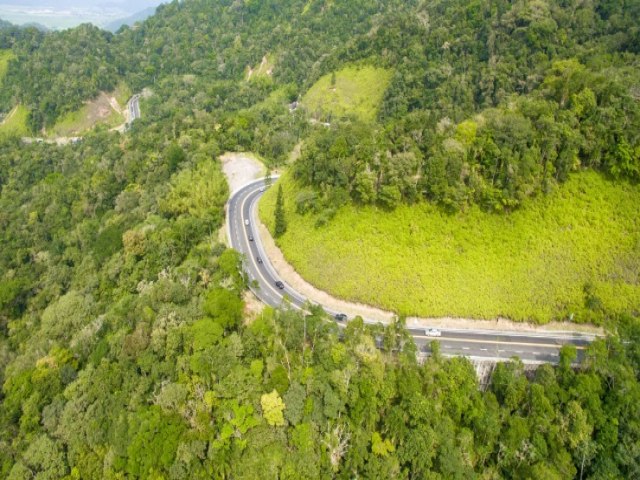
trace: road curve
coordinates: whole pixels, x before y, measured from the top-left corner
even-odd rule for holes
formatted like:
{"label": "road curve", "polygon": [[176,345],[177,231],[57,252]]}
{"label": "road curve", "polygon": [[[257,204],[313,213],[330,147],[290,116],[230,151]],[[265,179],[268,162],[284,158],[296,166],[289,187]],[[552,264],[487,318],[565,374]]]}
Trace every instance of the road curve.
{"label": "road curve", "polygon": [[[560,349],[564,344],[574,344],[577,349],[579,362],[583,357],[585,348],[596,337],[587,334],[568,332],[536,332],[480,330],[440,329],[441,333],[439,340],[442,354],[449,356],[464,356],[477,360],[503,360],[517,356],[526,363],[557,363]],[[252,285],[251,289],[263,303],[276,307],[282,305],[284,301],[297,308],[304,308],[307,299],[278,277],[265,252],[259,237],[257,210],[257,202],[266,188],[266,179],[260,179],[246,185],[233,193],[227,205],[227,233],[231,246],[244,255],[244,268]],[[428,353],[430,343],[434,338],[426,335],[425,329],[408,328],[421,352]],[[278,281],[283,282],[283,289],[276,286]],[[338,313],[325,308],[328,313],[334,315]],[[366,319],[367,323],[377,323]]]}
{"label": "road curve", "polygon": [[141,118],[141,116],[139,104],[140,94],[136,94],[131,97],[127,105],[129,113],[129,124],[135,120]]}

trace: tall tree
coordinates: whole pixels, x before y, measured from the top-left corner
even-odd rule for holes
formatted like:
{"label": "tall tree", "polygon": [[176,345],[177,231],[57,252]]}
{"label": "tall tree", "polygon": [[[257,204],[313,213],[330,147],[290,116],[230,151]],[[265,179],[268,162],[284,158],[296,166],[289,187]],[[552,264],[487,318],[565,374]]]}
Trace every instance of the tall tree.
{"label": "tall tree", "polygon": [[283,194],[282,185],[279,185],[274,216],[275,214],[275,238],[279,237],[285,233],[287,226],[285,217],[284,206],[284,198]]}

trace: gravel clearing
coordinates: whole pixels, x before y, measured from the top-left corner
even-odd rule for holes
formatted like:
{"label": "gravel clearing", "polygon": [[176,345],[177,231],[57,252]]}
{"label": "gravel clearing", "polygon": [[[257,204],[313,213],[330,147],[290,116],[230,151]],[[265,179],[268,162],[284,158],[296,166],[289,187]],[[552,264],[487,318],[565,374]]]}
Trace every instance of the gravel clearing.
{"label": "gravel clearing", "polygon": [[[230,189],[230,196],[245,185],[252,181],[265,176],[266,172],[266,167],[256,156],[250,153],[240,152],[228,152],[220,156],[220,160],[222,164],[222,169]],[[229,246],[229,241],[227,236],[226,223],[218,230],[218,240],[223,243]],[[224,213],[228,216],[228,211]]]}
{"label": "gravel clearing", "polygon": [[257,157],[250,153],[238,152],[227,152],[220,157],[222,164],[222,168],[232,193],[253,180],[263,177],[266,173],[266,169],[263,163]]}

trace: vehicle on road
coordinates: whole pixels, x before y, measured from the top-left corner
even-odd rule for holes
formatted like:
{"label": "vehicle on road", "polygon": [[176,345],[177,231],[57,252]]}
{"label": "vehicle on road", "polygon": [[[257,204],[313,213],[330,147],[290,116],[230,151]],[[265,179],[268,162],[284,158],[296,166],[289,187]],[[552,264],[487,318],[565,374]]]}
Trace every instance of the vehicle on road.
{"label": "vehicle on road", "polygon": [[348,320],[347,319],[347,315],[343,313],[339,313],[334,316],[335,320],[340,322]]}
{"label": "vehicle on road", "polygon": [[285,288],[285,287],[282,281],[276,281],[275,284],[277,288],[281,289],[281,290]]}
{"label": "vehicle on road", "polygon": [[266,188],[264,186],[259,189],[260,192],[264,192]]}
{"label": "vehicle on road", "polygon": [[249,241],[254,241],[254,236],[253,238],[252,234],[248,234],[250,235],[248,237]]}
{"label": "vehicle on road", "polygon": [[244,224],[247,226],[250,224],[249,219],[245,219]]}
{"label": "vehicle on road", "polygon": [[431,337],[441,337],[442,333],[439,329],[434,328],[430,328],[430,329],[425,330],[425,335]]}
{"label": "vehicle on road", "polygon": [[260,256],[258,256],[257,255],[256,260],[258,264],[263,264],[263,261]]}

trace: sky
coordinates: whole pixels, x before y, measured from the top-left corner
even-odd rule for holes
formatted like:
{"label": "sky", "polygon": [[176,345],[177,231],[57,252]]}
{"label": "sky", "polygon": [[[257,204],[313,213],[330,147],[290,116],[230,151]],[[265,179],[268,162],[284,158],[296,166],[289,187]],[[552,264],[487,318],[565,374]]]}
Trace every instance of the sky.
{"label": "sky", "polygon": [[99,26],[103,26],[117,19],[128,17],[146,8],[159,5],[164,0],[0,0],[0,18],[16,24],[21,24],[34,22],[42,24],[53,29],[69,28],[85,22],[90,22]]}

